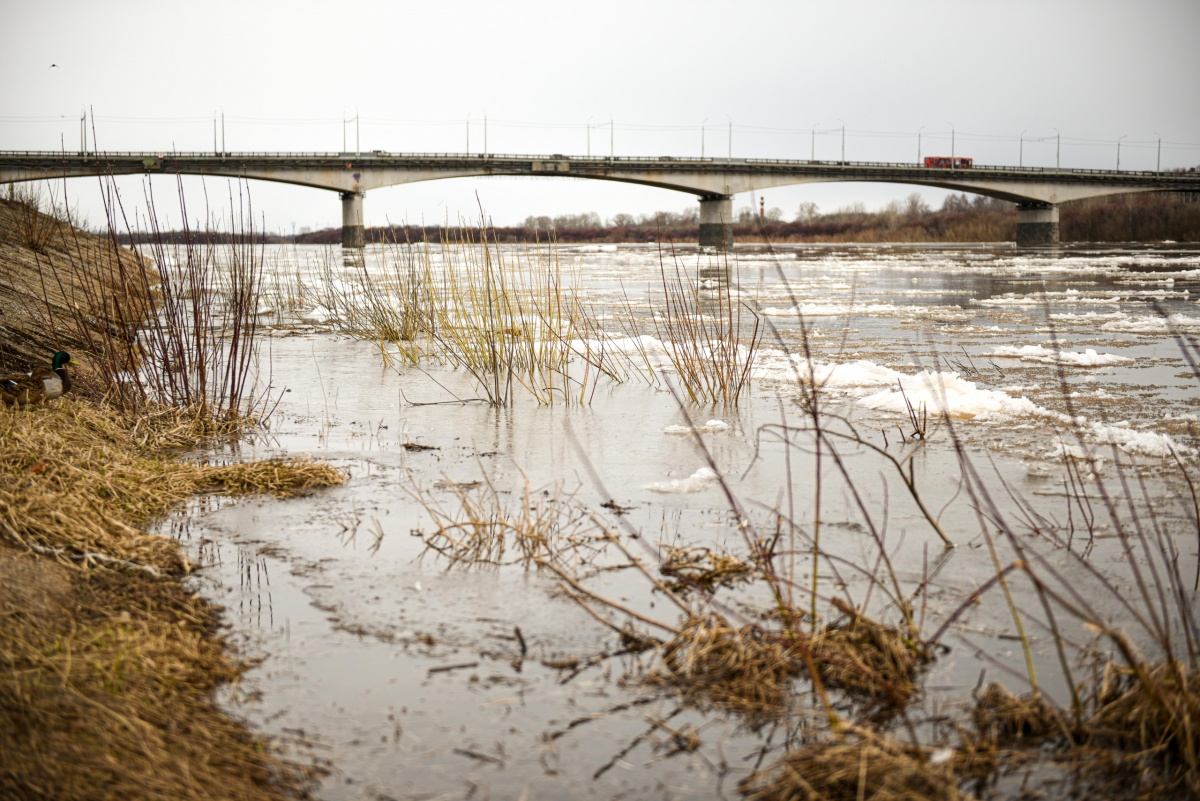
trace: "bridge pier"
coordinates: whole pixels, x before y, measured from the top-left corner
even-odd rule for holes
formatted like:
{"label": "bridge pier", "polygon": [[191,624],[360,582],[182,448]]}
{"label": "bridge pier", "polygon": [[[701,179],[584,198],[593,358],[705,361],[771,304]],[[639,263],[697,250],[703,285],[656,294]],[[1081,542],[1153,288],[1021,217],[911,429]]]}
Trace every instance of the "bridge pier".
{"label": "bridge pier", "polygon": [[361,249],[365,247],[365,238],[363,222],[363,192],[342,192],[340,195],[342,202],[342,247]]}
{"label": "bridge pier", "polygon": [[708,195],[700,197],[699,245],[721,251],[731,250],[734,242],[733,233],[733,214],[732,195]]}
{"label": "bridge pier", "polygon": [[1053,246],[1059,244],[1059,211],[1057,205],[1041,202],[1031,201],[1018,204],[1016,243],[1018,247],[1036,247]]}

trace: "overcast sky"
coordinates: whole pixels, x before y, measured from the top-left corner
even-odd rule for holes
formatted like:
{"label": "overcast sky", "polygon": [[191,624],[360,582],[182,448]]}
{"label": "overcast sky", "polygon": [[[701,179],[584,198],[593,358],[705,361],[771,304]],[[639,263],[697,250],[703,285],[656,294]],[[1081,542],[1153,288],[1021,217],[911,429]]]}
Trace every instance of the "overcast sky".
{"label": "overcast sky", "polygon": [[[465,151],[482,152],[486,116],[488,153],[537,153],[700,156],[771,158],[841,158],[843,127],[848,160],[910,161],[928,155],[954,152],[988,164],[1054,165],[1059,133],[1063,167],[1115,167],[1119,144],[1122,169],[1155,169],[1161,147],[1162,168],[1200,165],[1200,0],[805,1],[611,0],[593,3],[521,0],[393,2],[164,2],[0,0],[5,39],[0,51],[0,149],[77,150],[83,110],[102,150],[212,150],[215,135],[232,151]],[[676,211],[695,206],[691,194],[583,179],[492,179],[436,181],[374,190],[365,197],[366,224],[476,219],[481,205],[497,225],[517,223],[532,214]],[[340,203],[333,192],[253,181],[248,185],[255,211],[272,231],[340,226]],[[801,202],[816,202],[824,212],[859,201],[874,209],[915,188],[876,184],[828,184],[766,190],[765,202],[791,218]],[[80,178],[67,184],[68,197],[94,225],[101,217],[97,180]],[[202,194],[228,197],[227,180],[188,181],[189,217],[203,207]],[[127,206],[145,206],[143,177],[118,184]],[[174,194],[173,179],[154,179],[160,210]],[[757,197],[738,195],[734,206],[757,205]],[[922,189],[936,206],[944,194]]]}

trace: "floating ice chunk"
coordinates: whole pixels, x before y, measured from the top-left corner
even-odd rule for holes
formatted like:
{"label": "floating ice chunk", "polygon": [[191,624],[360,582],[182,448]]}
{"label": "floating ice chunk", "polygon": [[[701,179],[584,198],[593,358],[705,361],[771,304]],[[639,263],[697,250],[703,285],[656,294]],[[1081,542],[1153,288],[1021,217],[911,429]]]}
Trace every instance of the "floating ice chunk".
{"label": "floating ice chunk", "polygon": [[1052,364],[1060,364],[1076,366],[1097,367],[1128,363],[1135,361],[1131,358],[1110,354],[1101,354],[1092,348],[1082,352],[1049,349],[1039,345],[1019,346],[997,346],[992,350],[991,355],[1015,357],[1024,360]]}
{"label": "floating ice chunk", "polygon": [[311,310],[302,313],[298,316],[305,321],[320,323],[328,321],[331,315],[331,311],[322,305],[318,305]]}
{"label": "floating ice chunk", "polygon": [[1155,457],[1169,457],[1172,453],[1185,454],[1193,453],[1192,449],[1177,442],[1169,436],[1150,431],[1133,430],[1125,426],[1091,423],[1092,435],[1099,441],[1106,444],[1112,444],[1127,452]]}
{"label": "floating ice chunk", "polygon": [[923,406],[930,412],[968,418],[975,417],[1027,415],[1043,415],[1049,412],[1026,398],[1015,398],[1002,391],[979,389],[974,382],[964,380],[956,373],[932,373],[925,371],[914,376],[905,376],[900,379],[900,389],[888,389],[859,400],[859,404],[875,410],[907,414],[909,404],[916,410]]}
{"label": "floating ice chunk", "polygon": [[1185,330],[1200,330],[1200,317],[1193,317],[1179,313],[1170,315],[1166,318],[1156,315],[1129,317],[1109,322],[1101,326],[1101,330],[1125,333],[1144,334],[1162,334],[1171,328]]}
{"label": "floating ice chunk", "polygon": [[717,481],[719,477],[715,471],[708,467],[704,467],[699,469],[690,476],[686,478],[654,483],[646,487],[649,491],[665,494],[678,494],[699,492]]}
{"label": "floating ice chunk", "polygon": [[667,426],[663,429],[663,433],[673,435],[684,435],[692,433],[712,433],[723,432],[729,428],[729,424],[721,420],[711,419],[703,425],[693,427],[682,425],[671,425]]}
{"label": "floating ice chunk", "polygon": [[789,308],[767,307],[760,310],[760,314],[764,316],[791,316],[802,315],[806,317],[835,316],[843,316],[859,314],[880,314],[897,312],[903,309],[910,311],[916,311],[915,307],[898,307],[892,304],[801,304]]}

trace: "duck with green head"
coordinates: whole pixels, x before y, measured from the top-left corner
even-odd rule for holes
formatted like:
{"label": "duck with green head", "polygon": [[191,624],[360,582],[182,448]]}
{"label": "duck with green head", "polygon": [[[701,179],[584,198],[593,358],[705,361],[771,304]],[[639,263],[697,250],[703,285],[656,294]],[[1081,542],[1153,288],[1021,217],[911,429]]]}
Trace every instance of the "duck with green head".
{"label": "duck with green head", "polygon": [[16,374],[0,378],[0,398],[5,404],[22,407],[32,404],[58,398],[71,389],[71,378],[66,366],[74,363],[68,353],[60,351],[54,355],[50,368],[38,368],[30,374]]}

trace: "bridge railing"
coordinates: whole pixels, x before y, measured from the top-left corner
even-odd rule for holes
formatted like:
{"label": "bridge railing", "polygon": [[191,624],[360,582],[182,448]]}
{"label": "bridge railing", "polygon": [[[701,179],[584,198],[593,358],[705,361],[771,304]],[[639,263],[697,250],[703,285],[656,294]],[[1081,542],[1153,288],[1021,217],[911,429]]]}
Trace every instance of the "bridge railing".
{"label": "bridge railing", "polygon": [[142,160],[147,158],[217,162],[233,160],[316,161],[342,162],[349,160],[360,162],[461,161],[488,163],[501,162],[566,161],[578,164],[615,164],[644,166],[653,164],[700,165],[711,168],[721,165],[852,170],[886,170],[936,174],[952,174],[960,178],[971,174],[1118,177],[1200,180],[1198,172],[1114,170],[1075,168],[988,165],[976,164],[970,168],[928,167],[916,162],[878,162],[788,159],[659,156],[582,156],[559,154],[528,154],[366,151],[362,152],[315,152],[232,151],[221,153],[202,151],[176,152],[166,151],[22,151],[0,150],[0,160],[27,161],[53,161]]}

